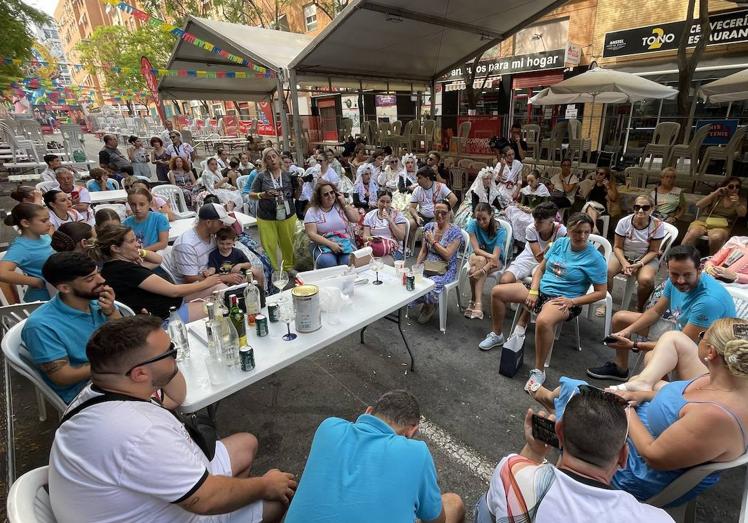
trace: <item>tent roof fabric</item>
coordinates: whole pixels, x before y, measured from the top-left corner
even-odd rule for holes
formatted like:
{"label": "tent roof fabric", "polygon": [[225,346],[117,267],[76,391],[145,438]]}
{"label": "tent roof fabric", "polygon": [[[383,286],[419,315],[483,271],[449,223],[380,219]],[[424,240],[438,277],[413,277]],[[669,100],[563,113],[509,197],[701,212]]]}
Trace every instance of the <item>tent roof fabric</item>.
{"label": "tent roof fabric", "polygon": [[710,83],[701,88],[701,94],[711,102],[728,102],[744,100],[748,100],[748,69],[743,70]]}
{"label": "tent roof fabric", "polygon": [[565,0],[506,0],[499,2],[492,0],[376,0],[353,0],[289,65],[301,76],[309,74],[321,76],[348,77],[364,80],[371,77],[388,78],[394,80],[430,82],[463,63],[466,58],[495,45],[565,2]]}
{"label": "tent roof fabric", "polygon": [[[245,57],[258,65],[263,66],[274,72],[286,68],[291,60],[311,41],[311,37],[300,34],[229,23],[190,16],[183,28],[196,36],[232,53]],[[253,78],[242,79],[181,77],[169,76],[161,79],[158,90],[163,98],[226,100],[264,100],[277,88],[276,78]],[[226,59],[180,39],[172,53],[168,66],[172,69],[192,69],[212,71],[235,71],[254,72],[249,68],[235,64]]]}

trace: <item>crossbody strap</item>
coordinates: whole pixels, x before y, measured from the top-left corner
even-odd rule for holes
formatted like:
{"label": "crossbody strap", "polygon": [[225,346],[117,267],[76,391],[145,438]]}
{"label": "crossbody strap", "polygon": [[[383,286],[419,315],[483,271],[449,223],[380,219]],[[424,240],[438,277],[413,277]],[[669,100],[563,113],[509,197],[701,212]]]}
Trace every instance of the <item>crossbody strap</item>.
{"label": "crossbody strap", "polygon": [[137,401],[150,403],[150,401],[145,400],[126,395],[104,391],[103,394],[90,399],[82,403],[66,413],[60,421],[60,425],[74,416],[83,410],[91,406],[105,402],[114,401]]}

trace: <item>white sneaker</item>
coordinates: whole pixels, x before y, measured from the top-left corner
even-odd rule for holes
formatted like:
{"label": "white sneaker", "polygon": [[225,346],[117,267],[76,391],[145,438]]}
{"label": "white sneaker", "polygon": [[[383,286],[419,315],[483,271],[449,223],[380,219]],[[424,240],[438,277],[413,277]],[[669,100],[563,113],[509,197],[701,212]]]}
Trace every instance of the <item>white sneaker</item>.
{"label": "white sneaker", "polygon": [[525,341],[526,335],[525,333],[519,334],[515,330],[506,341],[502,346],[513,352],[519,352],[523,346]]}
{"label": "white sneaker", "polygon": [[479,347],[482,350],[486,351],[490,350],[495,347],[499,346],[503,344],[505,340],[503,334],[495,334],[494,332],[490,332],[482,342],[480,342]]}
{"label": "white sneaker", "polygon": [[543,384],[546,378],[545,372],[538,369],[534,369],[530,371],[530,376],[525,385],[524,390],[529,393],[533,393],[537,391]]}

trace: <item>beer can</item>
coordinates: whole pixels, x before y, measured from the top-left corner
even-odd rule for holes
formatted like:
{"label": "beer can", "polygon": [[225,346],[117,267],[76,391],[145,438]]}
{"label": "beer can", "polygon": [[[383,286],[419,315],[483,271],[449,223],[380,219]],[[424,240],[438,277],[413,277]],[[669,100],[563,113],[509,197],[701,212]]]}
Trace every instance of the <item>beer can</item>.
{"label": "beer can", "polygon": [[255,317],[256,327],[256,332],[259,337],[263,337],[268,335],[268,320],[263,314],[259,314]]}
{"label": "beer can", "polygon": [[277,304],[268,304],[268,311],[269,321],[273,323],[279,322],[280,318],[280,306]]}
{"label": "beer can", "polygon": [[239,349],[240,362],[241,370],[247,372],[253,370],[255,366],[254,352],[252,348],[248,346],[244,346]]}
{"label": "beer can", "polygon": [[415,287],[415,276],[411,273],[409,273],[406,278],[406,290],[410,291],[414,291]]}

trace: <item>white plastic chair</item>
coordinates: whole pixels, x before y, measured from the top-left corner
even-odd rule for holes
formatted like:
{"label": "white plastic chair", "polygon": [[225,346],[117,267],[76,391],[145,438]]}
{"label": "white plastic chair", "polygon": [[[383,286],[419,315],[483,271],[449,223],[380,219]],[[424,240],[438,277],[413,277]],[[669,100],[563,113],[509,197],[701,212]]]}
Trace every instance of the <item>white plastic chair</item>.
{"label": "white plastic chair", "polygon": [[153,194],[160,196],[169,202],[177,219],[183,219],[195,217],[196,213],[194,211],[190,211],[186,203],[182,189],[175,185],[167,184],[154,187],[152,191]]}
{"label": "white plastic chair", "polygon": [[8,494],[7,505],[7,515],[9,523],[57,523],[51,507],[49,495],[47,491],[49,466],[44,466],[32,470],[24,474],[13,483]]}
{"label": "white plastic chair", "polygon": [[[664,238],[663,238],[660,250],[660,265],[665,262],[670,249],[678,236],[679,231],[675,225],[667,223],[663,223],[666,231]],[[621,310],[627,310],[637,282],[635,277],[625,278],[625,289],[621,304]],[[613,289],[610,289],[611,294]]]}
{"label": "white plastic chair", "polygon": [[96,211],[107,208],[114,210],[119,216],[122,222],[127,216],[127,212],[125,204],[111,203],[102,203],[100,204],[94,204],[94,210]]}
{"label": "white plastic chair", "polygon": [[[708,475],[712,473],[742,466],[748,463],[748,453],[746,453],[732,461],[717,463],[709,463],[691,468],[679,477],[659,493],[646,501],[647,504],[658,507],[662,507],[678,499],[697,485]],[[694,523],[695,519],[695,510],[697,497],[686,504],[666,509],[676,522]],[[738,521],[744,523],[748,521],[748,473],[744,481],[740,515]]]}
{"label": "white plastic chair", "polygon": [[[443,290],[439,295],[439,310],[440,330],[444,335],[446,332],[446,326],[449,294],[454,291],[457,296],[458,310],[461,310],[459,287],[459,274],[455,280],[444,285]],[[464,245],[461,249],[457,263],[457,267],[462,267],[471,250],[470,246],[469,235],[465,230],[461,230]]]}
{"label": "white plastic chair", "polygon": [[[23,285],[13,285],[14,289],[15,288],[19,303],[23,303],[24,296],[29,286]],[[0,291],[0,305],[5,306],[11,305],[4,293]],[[20,274],[24,274],[22,270],[17,266],[15,272]],[[4,256],[7,251],[2,251],[4,252],[0,252],[0,262],[4,257]]]}
{"label": "white plastic chair", "polygon": [[45,193],[51,190],[59,190],[60,187],[58,182],[54,181],[44,181],[36,184],[36,189],[42,191],[40,192]]}
{"label": "white plastic chair", "polygon": [[246,214],[250,214],[250,206],[248,201],[247,195],[243,194],[242,192],[247,181],[250,175],[242,175],[237,178],[236,181],[237,188],[240,194],[242,194],[243,206],[243,212]]}

